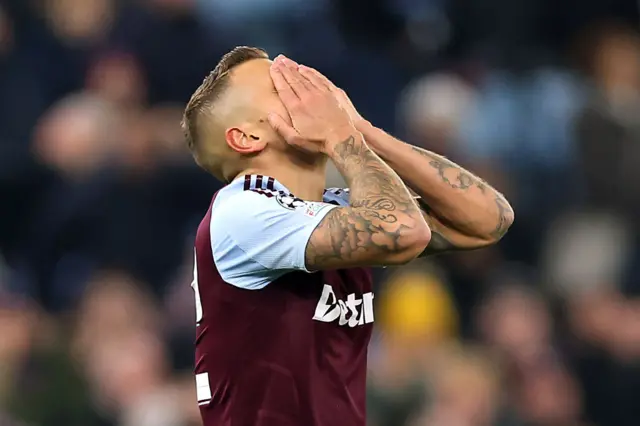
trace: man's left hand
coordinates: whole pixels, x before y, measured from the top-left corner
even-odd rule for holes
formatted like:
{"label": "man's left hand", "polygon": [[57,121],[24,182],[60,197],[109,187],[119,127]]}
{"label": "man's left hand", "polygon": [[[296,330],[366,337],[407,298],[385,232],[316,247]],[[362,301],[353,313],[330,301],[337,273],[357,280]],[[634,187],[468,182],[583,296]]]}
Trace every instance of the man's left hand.
{"label": "man's left hand", "polygon": [[299,65],[298,69],[300,73],[309,79],[319,82],[326,86],[334,96],[342,108],[347,111],[354,125],[358,126],[367,122],[357,110],[348,96],[345,91],[339,88],[325,76],[315,69],[304,65]]}

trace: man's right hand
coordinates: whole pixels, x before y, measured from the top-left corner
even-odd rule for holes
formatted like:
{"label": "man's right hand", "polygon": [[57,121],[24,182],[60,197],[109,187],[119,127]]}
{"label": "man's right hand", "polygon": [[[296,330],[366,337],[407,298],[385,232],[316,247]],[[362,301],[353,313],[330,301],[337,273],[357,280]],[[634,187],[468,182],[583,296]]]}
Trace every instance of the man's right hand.
{"label": "man's right hand", "polygon": [[291,145],[299,149],[313,153],[322,152],[328,154],[332,152],[333,145],[355,136],[359,134],[350,118],[349,114],[339,104],[333,94],[325,84],[320,84],[312,79],[307,78],[298,71],[296,64],[283,56],[279,56],[273,62],[270,72],[275,87],[291,119],[293,126],[289,125],[284,118],[274,113],[268,115],[268,120],[272,127]]}

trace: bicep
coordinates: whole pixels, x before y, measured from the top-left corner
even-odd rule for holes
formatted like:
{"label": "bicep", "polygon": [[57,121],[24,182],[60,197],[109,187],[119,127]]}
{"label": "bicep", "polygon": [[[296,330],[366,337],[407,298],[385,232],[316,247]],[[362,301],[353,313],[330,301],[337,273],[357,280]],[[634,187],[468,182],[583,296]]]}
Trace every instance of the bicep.
{"label": "bicep", "polygon": [[211,241],[216,265],[226,281],[244,288],[261,288],[282,274],[294,270],[305,270],[305,249],[312,233],[322,219],[334,206],[323,203],[306,202],[292,197],[285,197],[268,193],[251,193],[247,191],[229,200],[212,216],[211,227]]}
{"label": "bicep", "polygon": [[410,230],[407,226],[399,223],[393,214],[385,214],[379,211],[347,207],[338,207],[330,211],[318,225],[311,235],[305,251],[305,262],[309,270],[334,269],[361,266],[381,266],[405,263],[411,259],[407,257],[407,252],[402,249],[408,245]]}

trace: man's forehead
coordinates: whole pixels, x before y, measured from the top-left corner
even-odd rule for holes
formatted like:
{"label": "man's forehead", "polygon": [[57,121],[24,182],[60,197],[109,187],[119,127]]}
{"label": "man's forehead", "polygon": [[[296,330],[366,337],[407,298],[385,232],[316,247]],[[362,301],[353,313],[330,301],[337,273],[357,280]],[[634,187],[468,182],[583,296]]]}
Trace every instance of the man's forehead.
{"label": "man's forehead", "polygon": [[245,87],[252,86],[257,88],[259,87],[272,88],[273,84],[270,75],[270,68],[272,61],[267,59],[254,59],[237,66],[231,73],[231,77],[233,84],[241,85]]}

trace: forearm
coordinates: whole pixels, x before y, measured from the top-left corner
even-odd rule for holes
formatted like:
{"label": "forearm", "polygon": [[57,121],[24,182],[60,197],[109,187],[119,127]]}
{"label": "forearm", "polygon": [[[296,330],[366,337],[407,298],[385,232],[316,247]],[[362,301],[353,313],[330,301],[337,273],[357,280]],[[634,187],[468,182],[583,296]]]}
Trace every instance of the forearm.
{"label": "forearm", "polygon": [[[333,209],[320,224],[311,238],[307,252],[307,264],[325,267],[333,265],[343,265],[345,261],[351,264],[384,264],[403,263],[417,256],[426,245],[430,236],[429,230],[420,210],[413,200],[412,196],[399,176],[366,145],[361,134],[351,136],[332,147],[328,154],[350,186],[350,207]],[[331,250],[327,246],[327,241],[331,242]]]}
{"label": "forearm", "polygon": [[390,166],[399,174],[408,186],[416,192],[429,207],[432,214],[442,222],[466,235],[489,241],[498,240],[504,235],[513,221],[513,210],[503,195],[481,179],[453,162],[435,153],[409,145],[395,138],[367,123],[359,123],[358,128],[363,134],[370,147]]}

